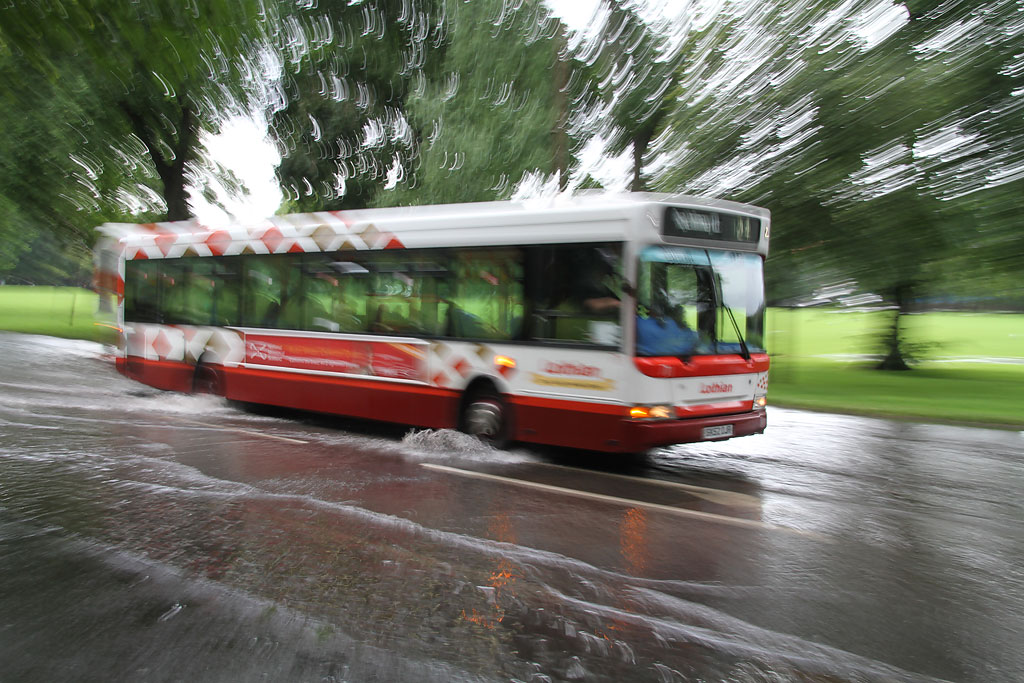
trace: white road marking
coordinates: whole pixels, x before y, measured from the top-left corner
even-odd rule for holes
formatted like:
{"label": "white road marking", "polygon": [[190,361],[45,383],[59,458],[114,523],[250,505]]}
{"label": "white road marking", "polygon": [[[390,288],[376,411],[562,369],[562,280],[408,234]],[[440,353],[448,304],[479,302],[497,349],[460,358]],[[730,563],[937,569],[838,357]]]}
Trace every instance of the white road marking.
{"label": "white road marking", "polygon": [[757,497],[731,491],[716,489],[681,483],[652,479],[642,479],[625,475],[591,470],[582,470],[562,465],[557,465],[546,463],[534,463],[535,465],[568,471],[580,471],[605,477],[619,479],[630,482],[661,486],[667,488],[676,488],[714,503],[736,508],[757,509],[761,508],[761,502]]}
{"label": "white road marking", "polygon": [[282,441],[290,443],[301,444],[307,444],[309,441],[297,439],[259,432],[237,428],[222,428],[226,431],[231,431],[243,434],[269,439]]}
{"label": "white road marking", "polygon": [[763,522],[692,510],[688,509],[595,493],[490,474],[430,463],[420,463],[423,468],[471,478],[499,482],[515,486],[632,507],[637,507],[669,513],[679,516],[697,519],[708,522],[794,534],[817,539],[823,541],[832,542],[826,536],[813,532],[775,525]]}
{"label": "white road marking", "polygon": [[233,432],[268,439],[281,441],[298,444],[307,444],[309,441],[280,436],[261,432],[234,427],[226,427],[217,425],[213,425],[183,418],[172,416],[172,418],[182,422],[213,430]]}

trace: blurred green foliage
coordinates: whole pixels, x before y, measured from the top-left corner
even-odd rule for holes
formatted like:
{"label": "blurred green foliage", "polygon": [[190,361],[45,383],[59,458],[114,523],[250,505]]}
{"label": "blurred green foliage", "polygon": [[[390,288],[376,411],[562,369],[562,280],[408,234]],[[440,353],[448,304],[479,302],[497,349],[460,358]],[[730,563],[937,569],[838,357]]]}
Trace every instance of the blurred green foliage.
{"label": "blurred green foliage", "polygon": [[604,0],[588,32],[573,34],[538,0],[384,0],[266,3],[259,0],[212,0],[202,3],[13,0],[0,9],[0,114],[7,134],[0,142],[0,280],[81,283],[92,226],[103,221],[188,217],[187,187],[227,173],[203,152],[200,138],[230,115],[257,110],[266,117],[283,158],[278,174],[290,211],[506,198],[527,191],[596,184],[579,165],[583,145],[598,141],[609,154],[632,153],[632,187],[714,196],[764,205],[773,211],[773,245],[768,267],[769,295],[774,302],[805,299],[821,285],[844,280],[884,298],[893,318],[878,330],[889,368],[906,361],[904,317],[931,296],[960,297],[1012,292],[1024,271],[1024,104],[1020,46],[1024,37],[1019,0],[799,1],[655,4],[633,0]]}
{"label": "blurred green foliage", "polygon": [[[248,111],[264,98],[266,73],[260,62],[274,6],[254,0],[209,0],[200,4],[161,0],[143,0],[125,3],[100,0],[14,1],[0,9],[0,71],[4,128],[20,125],[32,129],[32,139],[16,138],[9,141],[17,156],[31,160],[29,165],[16,164],[3,169],[5,176],[36,187],[30,196],[0,186],[3,196],[46,229],[79,240],[90,240],[82,226],[94,227],[99,218],[152,218],[162,214],[173,221],[191,217],[186,186],[214,162],[204,157],[200,133],[215,130],[228,114]],[[39,140],[56,143],[39,156]],[[49,226],[37,215],[42,212],[52,217]]]}
{"label": "blurred green foliage", "polygon": [[546,178],[557,176],[569,150],[561,117],[569,95],[560,89],[567,87],[564,60],[562,29],[538,0],[520,3],[516,12],[501,3],[465,3],[458,0],[446,0],[443,7],[447,25],[447,42],[437,71],[439,78],[411,95],[406,112],[413,129],[424,132],[414,172],[391,192],[379,193],[374,203],[384,205],[481,201],[509,198],[527,174],[534,173]]}
{"label": "blurred green foliage", "polygon": [[322,0],[291,12],[275,43],[284,71],[281,81],[281,101],[273,104],[269,125],[283,159],[277,171],[289,211],[313,211],[368,207],[387,182],[387,170],[396,164],[404,168],[412,163],[418,132],[409,127],[405,115],[410,94],[435,74],[447,40],[439,0],[383,0],[357,4],[344,0]]}

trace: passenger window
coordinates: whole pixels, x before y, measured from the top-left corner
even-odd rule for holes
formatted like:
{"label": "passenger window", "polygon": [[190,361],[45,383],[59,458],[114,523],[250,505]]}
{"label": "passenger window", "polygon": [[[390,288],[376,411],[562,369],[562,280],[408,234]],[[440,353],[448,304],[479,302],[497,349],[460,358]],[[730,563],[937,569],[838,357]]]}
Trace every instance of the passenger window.
{"label": "passenger window", "polygon": [[207,260],[214,285],[213,301],[210,311],[210,320],[212,324],[227,326],[238,325],[240,321],[241,288],[238,269],[242,259],[237,257],[218,258],[212,261]]}
{"label": "passenger window", "polygon": [[300,292],[301,261],[299,256],[269,256],[246,256],[243,261],[244,285],[243,325],[254,327],[300,329],[302,320],[302,304]]}
{"label": "passenger window", "polygon": [[447,281],[449,271],[442,254],[430,251],[411,251],[396,255],[377,253],[363,262],[370,274],[366,308],[370,331],[383,334],[439,336],[443,334],[448,322]]}
{"label": "passenger window", "polygon": [[520,337],[524,310],[523,274],[521,251],[514,249],[507,250],[463,251],[456,254],[453,260],[453,289],[447,334],[453,337],[483,339],[514,339]]}
{"label": "passenger window", "polygon": [[619,345],[621,337],[620,312],[622,297],[621,244],[603,245],[563,245],[531,249],[529,263],[534,275],[531,279],[535,284],[530,295],[533,313],[531,335],[539,339],[587,343],[609,346]]}
{"label": "passenger window", "polygon": [[159,303],[160,280],[158,267],[160,262],[149,260],[134,260],[126,262],[124,316],[126,321],[156,323],[161,322]]}
{"label": "passenger window", "polygon": [[162,322],[172,324],[179,324],[185,322],[187,307],[187,289],[186,280],[187,268],[183,262],[179,260],[159,261],[160,266],[159,271],[161,284],[162,308],[164,315]]}
{"label": "passenger window", "polygon": [[303,329],[317,331],[348,332],[366,332],[366,290],[368,270],[363,266],[351,261],[341,260],[330,254],[313,254],[308,257],[304,269],[304,296],[306,303],[304,310]]}
{"label": "passenger window", "polygon": [[166,297],[165,306],[168,322],[177,324],[206,325],[211,323],[215,286],[211,261],[207,259],[187,259],[176,262],[173,269],[164,268]]}

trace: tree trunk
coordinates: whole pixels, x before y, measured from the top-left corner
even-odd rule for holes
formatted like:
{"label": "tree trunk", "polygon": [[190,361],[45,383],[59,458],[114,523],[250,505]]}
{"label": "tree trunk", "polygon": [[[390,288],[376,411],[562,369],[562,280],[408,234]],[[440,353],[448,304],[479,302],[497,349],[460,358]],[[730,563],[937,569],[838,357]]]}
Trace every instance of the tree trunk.
{"label": "tree trunk", "polygon": [[186,171],[188,163],[195,157],[198,140],[197,123],[191,107],[180,95],[177,100],[180,107],[178,111],[180,118],[176,139],[173,132],[167,132],[167,146],[171,151],[170,157],[166,157],[161,153],[158,138],[163,132],[162,124],[158,122],[151,125],[148,117],[137,111],[131,103],[122,103],[122,109],[127,115],[135,133],[148,149],[156,171],[163,184],[163,197],[167,206],[166,220],[173,221],[186,220],[193,217],[188,204],[188,195],[186,185]]}
{"label": "tree trunk", "polygon": [[643,161],[643,157],[647,150],[652,136],[645,125],[644,130],[639,131],[634,135],[632,143],[633,149],[633,179],[630,188],[632,192],[641,192],[646,191],[646,186],[642,177]]}
{"label": "tree trunk", "polygon": [[553,43],[556,49],[554,75],[554,94],[557,110],[557,118],[553,135],[553,166],[559,180],[559,190],[563,192],[568,188],[569,180],[569,155],[568,126],[569,106],[568,95],[569,65],[567,61],[567,41],[563,25]]}
{"label": "tree trunk", "polygon": [[901,321],[903,315],[909,312],[909,308],[912,296],[913,286],[908,283],[899,283],[892,288],[891,295],[896,304],[891,325],[884,338],[884,348],[886,355],[876,368],[883,370],[906,371],[912,369],[907,362],[902,334]]}
{"label": "tree trunk", "polygon": [[173,221],[187,220],[193,216],[188,204],[188,196],[185,184],[184,165],[175,163],[169,166],[166,173],[160,173],[164,188],[164,198],[167,205],[167,221]]}

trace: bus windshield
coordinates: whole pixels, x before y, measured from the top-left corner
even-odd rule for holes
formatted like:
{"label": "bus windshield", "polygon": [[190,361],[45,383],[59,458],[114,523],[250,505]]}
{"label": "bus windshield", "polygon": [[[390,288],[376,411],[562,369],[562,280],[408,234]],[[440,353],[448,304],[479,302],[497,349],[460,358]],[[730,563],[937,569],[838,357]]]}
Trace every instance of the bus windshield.
{"label": "bus windshield", "polygon": [[758,254],[681,247],[653,246],[641,251],[637,293],[637,355],[690,357],[696,355],[739,354],[749,358],[749,353],[764,353],[763,323],[764,309],[763,262]]}

